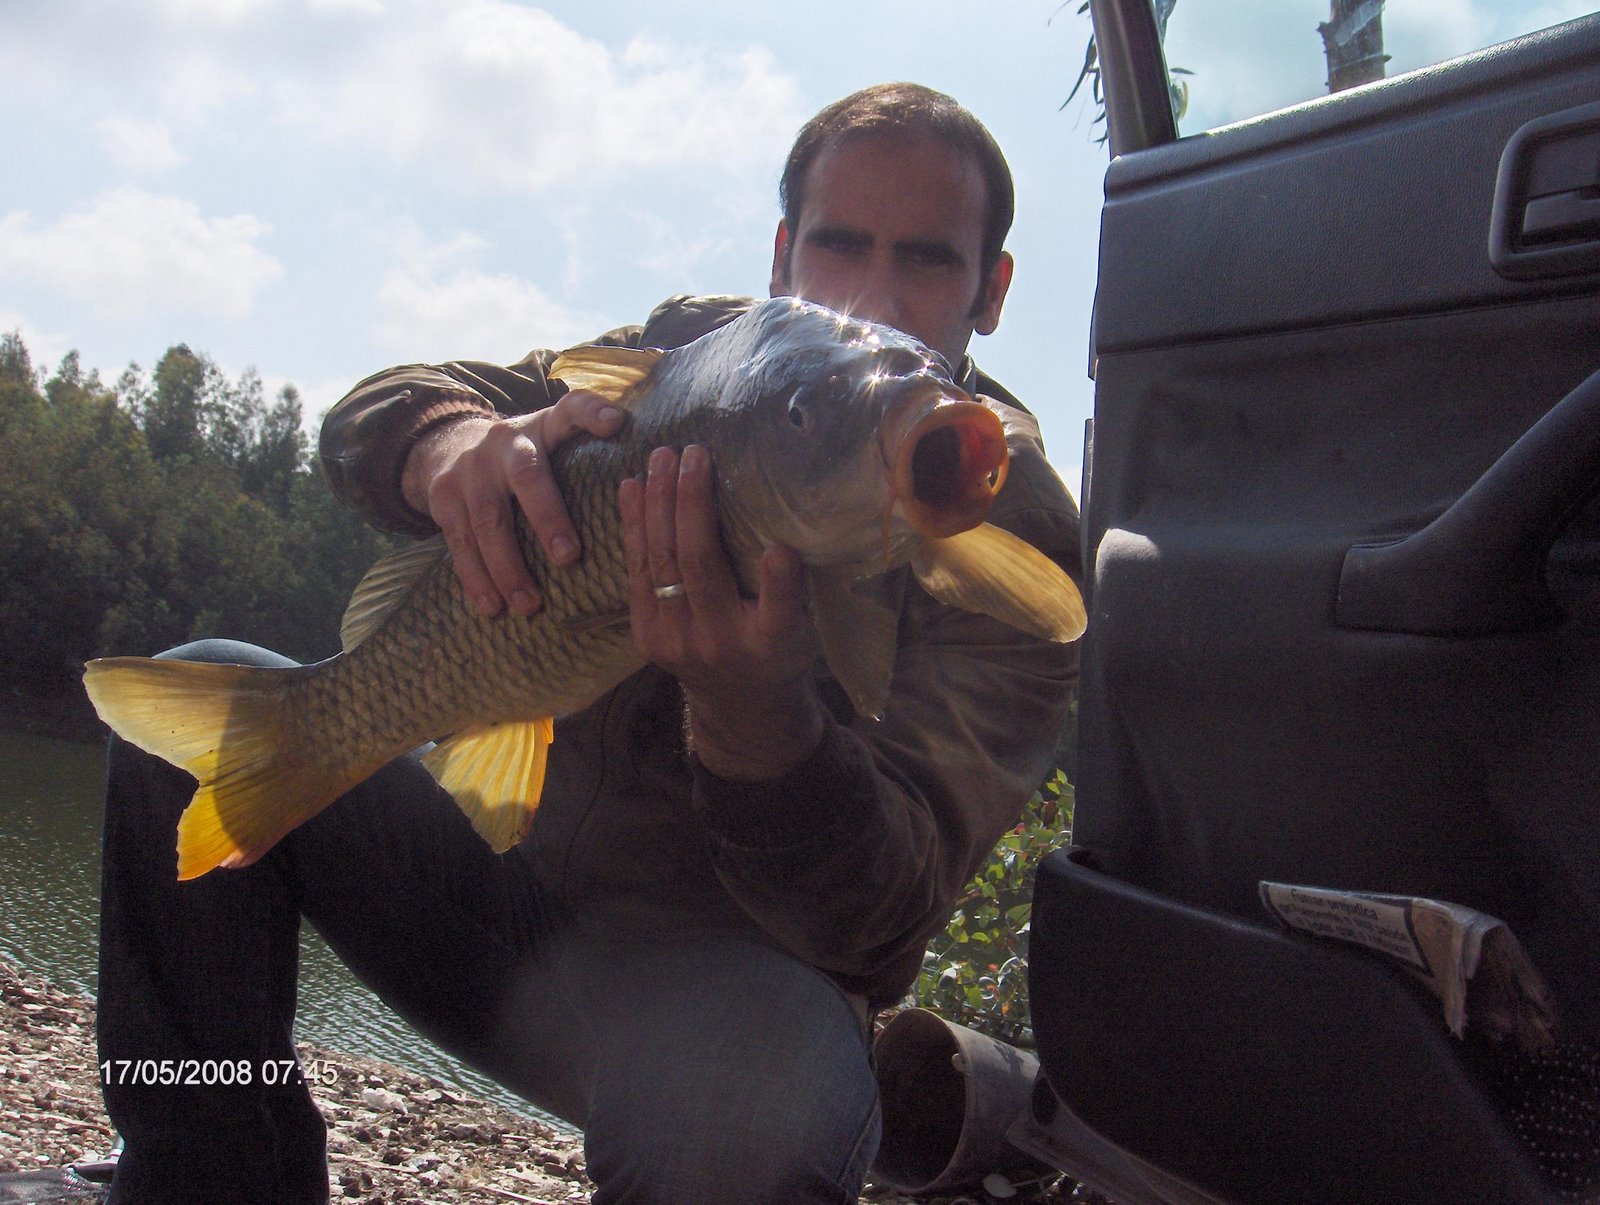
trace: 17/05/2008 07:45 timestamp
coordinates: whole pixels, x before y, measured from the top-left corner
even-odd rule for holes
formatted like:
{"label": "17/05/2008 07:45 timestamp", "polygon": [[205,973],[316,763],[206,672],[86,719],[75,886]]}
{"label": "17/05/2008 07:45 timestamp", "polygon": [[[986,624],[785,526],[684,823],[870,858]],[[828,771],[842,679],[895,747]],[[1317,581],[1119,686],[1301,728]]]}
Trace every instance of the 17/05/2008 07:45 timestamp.
{"label": "17/05/2008 07:45 timestamp", "polygon": [[292,1059],[266,1060],[114,1059],[102,1061],[99,1066],[102,1083],[109,1085],[180,1086],[294,1086],[302,1083],[332,1086],[339,1080],[339,1068],[327,1060],[311,1059],[302,1064]]}

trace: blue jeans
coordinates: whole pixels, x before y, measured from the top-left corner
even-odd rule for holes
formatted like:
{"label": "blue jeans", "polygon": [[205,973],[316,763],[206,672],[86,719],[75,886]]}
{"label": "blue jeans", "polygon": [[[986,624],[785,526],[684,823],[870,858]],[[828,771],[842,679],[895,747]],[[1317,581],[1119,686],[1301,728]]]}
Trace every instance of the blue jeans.
{"label": "blue jeans", "polygon": [[[535,1104],[583,1129],[595,1202],[855,1202],[881,1125],[867,1039],[851,1001],[819,971],[771,948],[733,938],[644,939],[584,932],[537,883],[524,857],[494,855],[415,759],[400,758],[291,834],[255,866],[178,883],[173,852],[177,819],[194,788],[189,776],[114,738],[109,755],[103,866],[99,1020],[99,1059],[248,1063],[256,1071],[249,1086],[104,1084],[108,1113],[125,1142],[110,1200],[114,1202],[322,1202],[329,1196],[324,1124],[305,1086],[262,1083],[264,1062],[292,1059],[299,921],[306,917],[355,973],[420,1033]],[[173,651],[172,657],[265,665],[294,664],[252,645],[204,640]]]}

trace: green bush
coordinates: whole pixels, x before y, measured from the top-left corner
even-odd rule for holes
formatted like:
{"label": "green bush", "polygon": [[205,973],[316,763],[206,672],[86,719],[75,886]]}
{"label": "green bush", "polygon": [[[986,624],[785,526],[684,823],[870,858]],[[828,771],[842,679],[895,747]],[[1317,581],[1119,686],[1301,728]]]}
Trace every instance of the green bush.
{"label": "green bush", "polygon": [[1037,864],[1047,853],[1070,843],[1075,792],[1064,771],[1059,770],[1027,802],[1020,823],[1003,837],[962,898],[946,930],[930,943],[922,971],[911,992],[912,1003],[938,1012],[945,1018],[1014,1045],[1031,1048],[1034,1043],[1026,986],[1032,890]]}

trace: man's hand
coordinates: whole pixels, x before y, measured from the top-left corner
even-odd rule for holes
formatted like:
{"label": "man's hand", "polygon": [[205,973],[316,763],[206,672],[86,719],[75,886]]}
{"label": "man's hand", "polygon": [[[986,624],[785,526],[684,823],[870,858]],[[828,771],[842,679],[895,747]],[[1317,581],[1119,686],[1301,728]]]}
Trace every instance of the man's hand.
{"label": "man's hand", "polygon": [[[823,713],[808,676],[818,649],[804,603],[802,566],[795,552],[773,547],[762,558],[758,599],[743,598],[719,538],[710,455],[693,444],[680,454],[662,447],[651,455],[647,481],[626,480],[618,492],[630,580],[629,597],[633,635],[642,654],[679,678],[685,692],[692,746],[706,768],[724,778],[753,781],[777,778],[810,755],[823,737]],[[656,589],[681,584],[683,593],[661,597]]]}
{"label": "man's hand", "polygon": [[476,610],[489,617],[508,604],[516,614],[532,615],[543,602],[518,544],[511,499],[515,498],[553,565],[572,564],[581,553],[578,536],[550,469],[549,454],[564,441],[580,431],[605,438],[615,433],[624,421],[622,412],[598,394],[572,390],[549,407],[528,415],[497,419],[473,416],[457,419],[425,433],[408,455],[402,478],[402,491],[409,506],[431,517],[446,538],[456,574]]}

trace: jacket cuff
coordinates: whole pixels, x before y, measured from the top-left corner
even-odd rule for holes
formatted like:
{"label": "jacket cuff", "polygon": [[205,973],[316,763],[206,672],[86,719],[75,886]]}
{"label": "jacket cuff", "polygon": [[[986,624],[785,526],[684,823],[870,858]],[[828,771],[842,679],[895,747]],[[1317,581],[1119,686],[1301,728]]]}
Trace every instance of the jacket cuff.
{"label": "jacket cuff", "polygon": [[[465,415],[494,416],[495,412],[484,401],[466,392],[436,393],[406,389],[367,412],[357,411],[341,421],[326,422],[323,430],[324,464],[336,495],[371,525],[388,533],[429,536],[438,530],[429,516],[414,511],[405,501],[401,485],[406,459],[418,439],[440,424]],[[339,452],[329,454],[336,445]]]}
{"label": "jacket cuff", "polygon": [[839,825],[855,827],[861,814],[871,809],[876,795],[869,752],[830,718],[818,747],[805,759],[779,778],[753,782],[724,779],[704,767],[696,757],[691,756],[694,805],[719,840],[744,849],[779,849],[816,842],[822,834]]}

